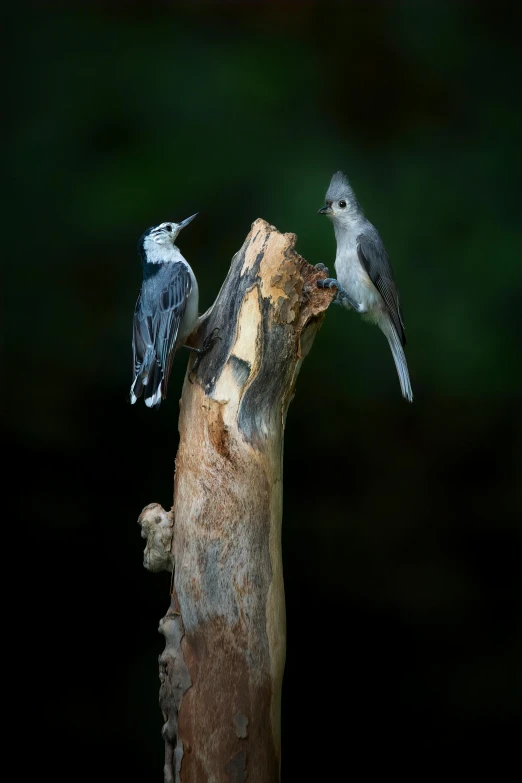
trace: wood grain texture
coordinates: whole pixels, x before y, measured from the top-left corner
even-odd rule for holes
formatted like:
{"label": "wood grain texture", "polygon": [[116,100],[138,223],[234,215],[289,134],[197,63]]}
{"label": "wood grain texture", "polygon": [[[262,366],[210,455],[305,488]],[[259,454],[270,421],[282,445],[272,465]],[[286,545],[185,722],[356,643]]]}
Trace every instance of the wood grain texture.
{"label": "wood grain texture", "polygon": [[281,751],[280,730],[281,691],[285,656],[285,610],[281,551],[283,439],[287,409],[294,393],[296,377],[335,292],[316,288],[317,278],[325,277],[295,252],[295,234],[282,234],[261,219],[255,222],[240,251],[235,255],[229,272],[213,307],[203,318],[194,339],[198,344],[217,327],[220,339],[202,361],[192,384],[186,376],[180,406],[180,443],[176,461],[172,551],[175,567],[171,609],[162,622],[167,641],[162,672],[162,708],[165,717],[166,763],[165,779],[190,783],[243,781],[269,783],[279,780]]}

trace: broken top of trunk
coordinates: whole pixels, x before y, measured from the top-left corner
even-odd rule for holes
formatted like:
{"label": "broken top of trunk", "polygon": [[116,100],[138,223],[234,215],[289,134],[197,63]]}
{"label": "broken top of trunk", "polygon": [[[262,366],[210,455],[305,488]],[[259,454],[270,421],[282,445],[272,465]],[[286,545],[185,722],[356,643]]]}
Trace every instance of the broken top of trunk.
{"label": "broken top of trunk", "polygon": [[[285,650],[285,615],[281,549],[283,431],[298,372],[335,292],[317,288],[316,281],[325,276],[294,251],[295,234],[282,234],[261,219],[255,221],[242,249],[234,256],[229,273],[211,310],[203,318],[193,341],[200,343],[216,328],[220,339],[202,360],[192,384],[186,376],[181,402],[179,450],[177,454],[173,514],[174,526],[171,553],[175,564],[172,604],[165,620],[175,619],[177,631],[168,638],[167,648],[159,661],[162,679],[161,705],[165,718],[164,735],[166,743],[165,781],[244,781],[272,783],[280,778],[280,709]],[[144,531],[155,531],[149,514],[162,521],[157,506],[141,516]],[[153,543],[169,540],[165,530]]]}
{"label": "broken top of trunk", "polygon": [[206,337],[215,328],[219,329],[220,340],[202,364],[198,379],[208,398],[227,401],[227,420],[234,418],[247,441],[259,444],[274,433],[280,424],[273,421],[274,416],[284,421],[302,359],[306,356],[321,320],[335,292],[317,289],[316,280],[325,277],[295,252],[296,234],[282,234],[263,220],[257,219],[242,248],[234,257],[229,273],[215,303],[204,320],[204,331],[197,339]]}

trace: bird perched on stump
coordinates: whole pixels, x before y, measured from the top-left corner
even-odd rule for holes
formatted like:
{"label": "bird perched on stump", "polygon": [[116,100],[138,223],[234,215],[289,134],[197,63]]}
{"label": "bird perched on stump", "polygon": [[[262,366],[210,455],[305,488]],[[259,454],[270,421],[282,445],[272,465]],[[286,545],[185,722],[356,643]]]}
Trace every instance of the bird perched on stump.
{"label": "bird perched on stump", "polygon": [[[198,285],[193,271],[175,244],[178,233],[196,217],[197,213],[179,223],[165,222],[145,230],[138,243],[138,250],[141,257],[143,269],[143,282],[135,309],[133,327],[133,359],[134,377],[130,392],[130,401],[133,405],[142,394],[147,407],[158,408],[165,397],[172,361],[177,350],[194,329],[198,320]],[[185,346],[200,355],[210,347],[210,340],[200,349]]]}
{"label": "bird perched on stump", "polygon": [[[339,171],[333,175],[325,199],[325,206],[319,209],[319,214],[325,214],[332,220],[337,244],[335,264],[337,279],[327,278],[317,282],[318,287],[337,288],[336,302],[347,308],[352,308],[363,315],[365,319],[377,324],[388,340],[398,374],[403,396],[411,403],[413,396],[405,354],[403,348],[407,344],[398,296],[389,259],[382,240],[376,228],[367,219],[345,175]],[[323,264],[318,263],[317,267],[329,273]]]}

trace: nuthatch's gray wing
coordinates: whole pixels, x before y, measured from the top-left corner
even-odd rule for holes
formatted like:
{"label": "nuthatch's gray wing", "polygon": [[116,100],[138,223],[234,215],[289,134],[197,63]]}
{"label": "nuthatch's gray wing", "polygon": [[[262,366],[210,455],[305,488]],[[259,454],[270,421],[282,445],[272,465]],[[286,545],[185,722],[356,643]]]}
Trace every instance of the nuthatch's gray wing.
{"label": "nuthatch's gray wing", "polygon": [[142,310],[142,292],[140,291],[135,307],[133,323],[133,337],[132,341],[133,361],[134,370],[133,375],[134,380],[133,389],[144,361],[148,346],[153,344],[152,332],[151,331],[152,326],[151,319],[147,319]]}
{"label": "nuthatch's gray wing", "polygon": [[359,259],[371,280],[383,298],[402,346],[406,346],[406,339],[397,291],[390,262],[383,243],[378,233],[373,226],[369,225],[367,230],[356,237],[356,246]]}
{"label": "nuthatch's gray wing", "polygon": [[158,274],[144,281],[137,303],[134,316],[133,345],[135,380],[131,389],[131,403],[144,392],[145,404],[149,407],[159,407],[161,400],[165,398],[172,361],[178,345],[178,339],[192,288],[192,279],[188,266],[185,262],[173,262],[158,269]]}

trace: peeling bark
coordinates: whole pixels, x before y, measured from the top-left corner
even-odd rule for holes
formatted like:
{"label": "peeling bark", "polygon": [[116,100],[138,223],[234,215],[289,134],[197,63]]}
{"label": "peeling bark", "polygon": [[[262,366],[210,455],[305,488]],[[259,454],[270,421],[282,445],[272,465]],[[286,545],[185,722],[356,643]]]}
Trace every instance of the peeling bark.
{"label": "peeling bark", "polygon": [[153,570],[175,566],[171,609],[161,624],[168,643],[160,660],[162,709],[166,720],[163,732],[166,744],[165,780],[183,783],[247,781],[254,783],[272,783],[280,778],[280,704],[285,652],[285,613],[281,550],[283,437],[287,410],[294,392],[297,375],[334,293],[316,287],[317,279],[324,276],[294,251],[295,234],[281,234],[263,220],[257,220],[233,262],[215,304],[203,318],[193,339],[199,343],[217,327],[220,339],[202,360],[192,384],[186,376],[180,406],[180,442],[176,463],[173,517],[154,503],[146,508],[139,519],[148,542],[147,566]]}

